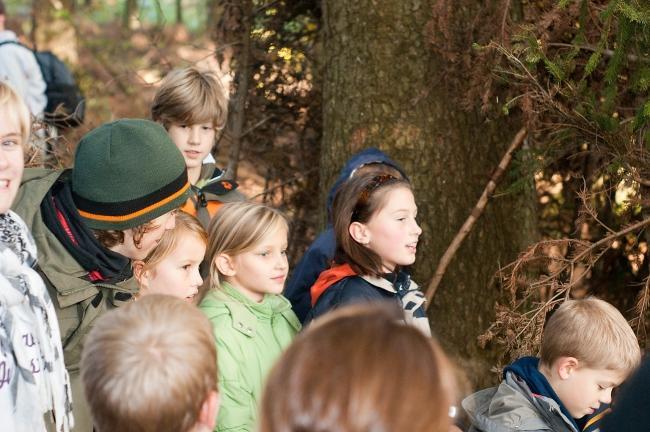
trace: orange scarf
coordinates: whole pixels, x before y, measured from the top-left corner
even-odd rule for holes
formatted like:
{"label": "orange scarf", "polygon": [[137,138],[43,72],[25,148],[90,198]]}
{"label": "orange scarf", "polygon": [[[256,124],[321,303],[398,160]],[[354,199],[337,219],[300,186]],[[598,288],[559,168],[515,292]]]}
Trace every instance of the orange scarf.
{"label": "orange scarf", "polygon": [[311,303],[312,307],[315,305],[318,299],[329,287],[347,277],[356,275],[357,273],[351,268],[349,264],[341,264],[333,267],[320,273],[318,278],[310,290],[311,296]]}

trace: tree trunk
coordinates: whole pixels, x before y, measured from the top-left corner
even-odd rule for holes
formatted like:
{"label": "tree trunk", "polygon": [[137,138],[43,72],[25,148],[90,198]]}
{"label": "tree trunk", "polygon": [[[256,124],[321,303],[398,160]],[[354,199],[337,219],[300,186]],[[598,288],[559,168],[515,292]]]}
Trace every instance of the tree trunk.
{"label": "tree trunk", "polygon": [[208,4],[209,22],[214,28],[212,36],[218,47],[216,55],[222,71],[228,74],[231,70],[235,70],[234,85],[235,91],[230,100],[228,118],[225,134],[229,139],[229,156],[226,171],[228,178],[236,180],[241,150],[245,142],[246,108],[252,71],[252,47],[251,30],[254,19],[254,9],[252,0],[242,0],[238,2],[226,3],[212,1]]}
{"label": "tree trunk", "polygon": [[138,4],[137,5],[137,0],[126,0],[124,6],[122,18],[122,28],[125,30],[129,30],[132,16],[136,13]]}
{"label": "tree trunk", "polygon": [[[321,155],[321,192],[323,198],[346,159],[360,149],[375,146],[385,151],[405,168],[413,184],[423,230],[413,277],[425,288],[442,254],[474,206],[512,139],[521,126],[515,119],[487,119],[480,114],[478,105],[474,111],[462,110],[454,100],[454,89],[445,86],[445,63],[435,55],[427,40],[427,26],[433,18],[433,0],[383,0],[380,5],[372,0],[349,2],[326,0],[324,4],[324,44],[323,143]],[[495,361],[494,347],[480,350],[476,339],[494,319],[494,305],[500,293],[491,279],[500,266],[507,263],[535,237],[534,198],[532,187],[525,192],[492,200],[450,265],[430,309],[433,330],[451,355],[457,359],[474,385],[486,385],[497,378],[489,372]],[[458,0],[453,7],[476,8],[474,0]],[[471,72],[458,70],[457,75]]]}
{"label": "tree trunk", "polygon": [[[76,21],[74,9],[75,2],[70,0],[66,0],[60,3],[60,9],[55,8],[50,0],[34,0],[32,3],[32,11],[31,16],[32,26],[30,36],[33,47],[39,50],[50,50],[63,60],[70,64],[78,64],[78,50]],[[61,13],[63,11],[68,13]]]}
{"label": "tree trunk", "polygon": [[182,6],[182,0],[176,0],[175,4],[176,12],[176,22],[177,24],[181,24],[183,23]]}

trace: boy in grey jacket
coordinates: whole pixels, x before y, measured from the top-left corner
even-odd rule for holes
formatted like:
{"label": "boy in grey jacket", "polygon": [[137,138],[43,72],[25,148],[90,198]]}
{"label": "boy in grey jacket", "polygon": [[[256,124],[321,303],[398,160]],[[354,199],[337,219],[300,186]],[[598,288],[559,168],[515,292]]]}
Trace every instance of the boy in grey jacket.
{"label": "boy in grey jacket", "polygon": [[594,297],[580,300],[568,300],[551,316],[543,333],[540,358],[522,357],[504,369],[504,381],[498,387],[482,390],[466,398],[462,403],[472,422],[471,431],[496,432],[519,431],[544,431],[567,432],[596,431],[598,422],[609,411],[605,408],[611,401],[611,390],[620,384],[640,362],[640,349],[635,335],[628,323],[615,307]]}

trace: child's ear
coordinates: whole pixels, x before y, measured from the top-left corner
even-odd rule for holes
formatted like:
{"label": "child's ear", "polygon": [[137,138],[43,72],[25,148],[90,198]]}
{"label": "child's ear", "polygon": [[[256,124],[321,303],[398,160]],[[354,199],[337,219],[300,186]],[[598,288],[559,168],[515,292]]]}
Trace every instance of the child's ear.
{"label": "child's ear", "polygon": [[203,403],[200,410],[198,422],[201,426],[204,426],[206,430],[213,431],[216,424],[216,420],[219,408],[220,400],[218,392],[214,390],[210,391]]}
{"label": "child's ear", "polygon": [[235,276],[236,272],[235,264],[233,257],[223,253],[217,255],[214,259],[215,266],[220,273],[226,276]]}
{"label": "child's ear", "polygon": [[348,230],[351,237],[358,243],[364,245],[368,245],[370,242],[370,233],[365,224],[355,221],[351,223]]}
{"label": "child's ear", "polygon": [[141,260],[134,260],[132,263],[133,274],[137,281],[139,286],[144,287],[148,286],[148,273],[145,269],[145,263]]}
{"label": "child's ear", "polygon": [[572,374],[577,370],[579,366],[579,360],[573,357],[561,357],[555,361],[555,368],[560,379],[565,380],[571,377]]}

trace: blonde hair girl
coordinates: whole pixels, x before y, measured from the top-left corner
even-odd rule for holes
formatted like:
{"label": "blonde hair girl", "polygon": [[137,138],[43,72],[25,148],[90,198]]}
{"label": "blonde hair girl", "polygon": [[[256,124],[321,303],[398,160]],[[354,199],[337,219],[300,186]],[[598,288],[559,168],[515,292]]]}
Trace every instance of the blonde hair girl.
{"label": "blonde hair girl", "polygon": [[207,234],[196,218],[183,212],[177,212],[174,229],[165,231],[159,243],[148,255],[144,260],[134,261],[133,265],[135,277],[138,281],[140,289],[138,296],[142,296],[150,294],[168,294],[192,302],[196,300],[203,281],[199,271],[199,267],[204,258],[207,245]]}
{"label": "blonde hair girl", "polygon": [[224,430],[252,431],[255,427],[256,412],[264,380],[271,367],[300,328],[299,321],[291,309],[290,303],[281,294],[288,271],[288,263],[286,255],[288,228],[287,221],[281,212],[265,205],[248,202],[226,203],[217,212],[208,229],[209,234],[207,260],[209,264],[208,292],[199,306],[213,325],[218,356],[222,403],[217,420],[217,431]]}

